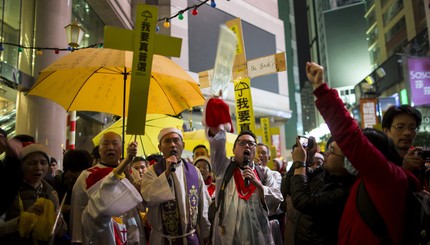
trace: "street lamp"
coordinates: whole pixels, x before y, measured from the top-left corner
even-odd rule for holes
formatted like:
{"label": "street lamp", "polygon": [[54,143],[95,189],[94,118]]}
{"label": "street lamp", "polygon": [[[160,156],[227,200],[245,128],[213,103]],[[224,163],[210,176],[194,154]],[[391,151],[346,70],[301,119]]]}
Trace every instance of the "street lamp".
{"label": "street lamp", "polygon": [[82,28],[80,24],[77,23],[77,20],[74,21],[74,22],[66,26],[65,27],[67,37],[67,41],[70,47],[76,48],[79,47],[79,43],[80,43],[85,33],[84,29]]}

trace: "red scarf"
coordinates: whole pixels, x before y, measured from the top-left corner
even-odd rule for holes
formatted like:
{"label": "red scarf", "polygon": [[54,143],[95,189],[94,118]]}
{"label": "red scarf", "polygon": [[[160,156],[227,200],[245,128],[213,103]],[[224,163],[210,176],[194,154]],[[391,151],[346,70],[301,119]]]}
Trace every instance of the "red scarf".
{"label": "red scarf", "polygon": [[210,197],[212,198],[216,188],[215,189],[216,185],[213,183],[213,179],[211,175],[208,175],[208,176],[205,181],[204,181],[207,188],[207,190],[209,194]]}
{"label": "red scarf", "polygon": [[[236,184],[236,188],[240,199],[248,200],[251,196],[255,190],[256,188],[251,181],[248,187],[245,187],[244,179],[241,172],[239,168],[236,168],[234,171],[234,179]],[[253,171],[257,179],[259,179],[255,169]]]}

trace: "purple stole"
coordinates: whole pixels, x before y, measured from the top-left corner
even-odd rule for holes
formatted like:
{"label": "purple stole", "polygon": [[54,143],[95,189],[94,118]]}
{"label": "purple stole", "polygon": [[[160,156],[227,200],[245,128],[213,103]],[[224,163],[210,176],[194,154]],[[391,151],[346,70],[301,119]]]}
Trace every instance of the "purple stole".
{"label": "purple stole", "polygon": [[[189,214],[188,220],[190,221],[186,228],[181,227],[180,216],[177,199],[168,201],[161,204],[161,215],[163,230],[164,234],[170,236],[180,236],[188,232],[197,227],[198,215],[199,193],[199,189],[198,174],[194,166],[182,159],[183,166],[186,183],[185,189],[186,193],[185,201],[187,202],[185,211]],[[154,164],[154,170],[158,177],[160,175],[165,171],[166,167],[165,158]],[[194,245],[199,245],[199,239],[197,233],[195,233],[186,237],[187,240],[187,244]],[[172,244],[179,245],[183,245],[183,238],[176,239],[172,239]],[[169,244],[169,242],[165,237],[165,244]]]}

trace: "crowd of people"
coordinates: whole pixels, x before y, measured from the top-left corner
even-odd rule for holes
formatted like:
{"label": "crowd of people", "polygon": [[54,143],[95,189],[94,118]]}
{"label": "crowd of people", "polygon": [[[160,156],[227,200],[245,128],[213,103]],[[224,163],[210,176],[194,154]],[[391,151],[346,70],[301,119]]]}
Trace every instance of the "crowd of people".
{"label": "crowd of people", "polygon": [[[0,175],[2,200],[0,204],[0,244],[227,244],[406,244],[406,201],[408,190],[429,190],[429,171],[421,154],[423,147],[413,147],[413,143],[422,119],[420,112],[409,105],[391,106],[383,115],[382,131],[374,129],[361,129],[344,106],[336,90],[329,88],[323,79],[325,70],[317,64],[310,62],[306,64],[307,77],[314,88],[315,104],[332,132],[323,153],[312,136],[304,145],[299,135],[292,149],[292,166],[287,170],[287,162],[270,155],[270,147],[259,142],[252,131],[240,131],[233,145],[233,157],[226,156],[226,128],[206,126],[208,146],[199,145],[194,148],[192,159],[184,158],[185,144],[182,131],[176,128],[164,128],[158,133],[159,154],[137,156],[137,141],[124,146],[120,135],[107,131],[91,153],[84,150],[69,150],[64,153],[62,170],[58,170],[57,161],[46,146],[39,144],[30,135],[17,135],[8,139],[6,132],[0,129],[0,150],[1,156]],[[386,234],[382,237],[370,227],[356,205],[363,197],[357,193],[364,188],[386,226]],[[122,158],[123,146],[127,149],[127,155]]]}

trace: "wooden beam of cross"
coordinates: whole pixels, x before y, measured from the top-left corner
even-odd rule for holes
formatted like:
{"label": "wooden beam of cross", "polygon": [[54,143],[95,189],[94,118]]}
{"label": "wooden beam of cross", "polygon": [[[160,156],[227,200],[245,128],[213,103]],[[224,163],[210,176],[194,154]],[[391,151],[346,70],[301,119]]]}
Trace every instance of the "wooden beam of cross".
{"label": "wooden beam of cross", "polygon": [[[235,33],[237,38],[236,55],[233,68],[233,75],[236,109],[236,119],[238,126],[238,131],[248,130],[255,131],[255,122],[252,102],[250,78],[267,75],[286,70],[285,53],[281,53],[247,61],[243,39],[241,22],[240,17],[226,22],[226,25]],[[203,88],[211,86],[211,81],[213,70],[199,72],[199,81],[202,89]]]}
{"label": "wooden beam of cross", "polygon": [[135,28],[131,30],[107,26],[104,33],[104,47],[122,50],[133,51],[133,58],[131,79],[130,86],[127,128],[127,134],[141,135],[145,134],[145,126],[148,97],[152,66],[153,54],[157,54],[167,56],[180,57],[182,39],[173,37],[165,36],[156,33],[156,24],[158,20],[158,8],[150,5],[140,4],[137,7]]}
{"label": "wooden beam of cross", "polygon": [[257,129],[256,128],[255,134],[262,137],[262,143],[269,147],[271,157],[269,162],[268,164],[271,169],[273,166],[273,160],[277,155],[277,151],[275,146],[273,146],[272,137],[272,135],[280,135],[280,131],[279,127],[270,128],[270,122],[269,118],[260,118],[260,123],[261,127]]}

